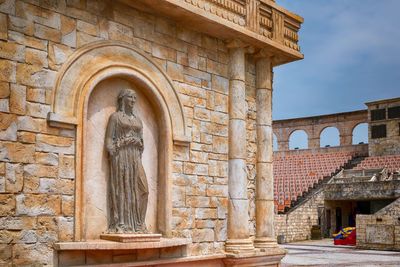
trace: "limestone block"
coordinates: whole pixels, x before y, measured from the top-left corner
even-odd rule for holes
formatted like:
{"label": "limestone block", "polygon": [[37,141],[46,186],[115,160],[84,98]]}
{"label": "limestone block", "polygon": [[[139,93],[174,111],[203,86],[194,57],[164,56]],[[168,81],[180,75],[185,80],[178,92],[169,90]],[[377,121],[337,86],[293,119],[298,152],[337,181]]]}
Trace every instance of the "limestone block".
{"label": "limestone block", "polygon": [[23,166],[20,164],[13,164],[7,163],[6,166],[6,172],[5,179],[6,177],[5,183],[6,181],[5,187],[5,191],[11,193],[16,193],[22,191],[23,183]]}
{"label": "limestone block", "polygon": [[11,216],[15,214],[16,204],[15,195],[11,194],[0,194],[0,212],[1,216]]}
{"label": "limestone block", "polygon": [[72,47],[76,47],[77,40],[76,29],[76,20],[73,19],[65,16],[61,15],[61,43],[68,46]]}
{"label": "limestone block", "polygon": [[[167,61],[167,73],[170,77],[172,79],[176,81],[184,81],[183,74],[183,66],[170,61]],[[192,92],[197,90],[199,90],[194,87],[185,87],[187,86],[186,84],[182,84],[181,89],[185,90],[186,89],[192,89]],[[205,97],[205,92],[204,94],[204,99]],[[182,93],[184,92],[182,91],[181,91]],[[191,95],[194,96],[196,95]]]}
{"label": "limestone block", "polygon": [[37,164],[28,164],[24,166],[24,171],[26,175],[41,177],[53,177],[53,178],[57,177],[58,173],[58,169],[56,166],[52,166]]}
{"label": "limestone block", "polygon": [[247,107],[245,97],[245,86],[244,82],[236,80],[231,80],[230,83],[230,88],[229,93],[230,91],[229,104],[229,118],[232,119],[238,119],[245,120],[247,115]]}
{"label": "limestone block", "polygon": [[67,61],[68,57],[72,54],[73,50],[67,46],[65,45],[51,43],[49,49],[49,62],[50,68],[54,69],[58,69],[61,65]]}
{"label": "limestone block", "polygon": [[61,26],[60,15],[59,13],[50,11],[38,6],[23,2],[17,2],[16,7],[16,14],[17,16],[37,23],[38,24],[52,28],[56,29],[60,29]]}
{"label": "limestone block", "polygon": [[0,57],[2,58],[20,62],[24,62],[25,58],[25,47],[14,42],[6,42],[0,41]]}
{"label": "limestone block", "polygon": [[130,27],[128,27],[122,24],[111,21],[108,21],[108,33],[109,39],[114,40],[120,41],[128,43],[132,43],[133,31]]}
{"label": "limestone block", "polygon": [[19,32],[26,35],[32,36],[34,32],[34,23],[32,23],[32,21],[19,17],[9,16],[8,25],[9,29],[14,31]]}
{"label": "limestone block", "polygon": [[16,82],[16,62],[11,61],[7,60],[0,59],[0,81],[11,82]]}
{"label": "limestone block", "polygon": [[257,161],[260,162],[272,162],[273,151],[272,142],[273,142],[272,127],[270,126],[262,126],[262,125],[257,127],[257,143],[258,141],[257,147],[258,151],[257,152]]}
{"label": "limestone block", "polygon": [[210,121],[210,111],[204,108],[200,107],[194,107],[194,118],[199,120],[206,121]]}
{"label": "limestone block", "polygon": [[208,184],[206,192],[207,196],[216,197],[227,197],[228,195],[228,186],[224,185],[211,185],[213,184],[209,185]]}
{"label": "limestone block", "polygon": [[208,165],[204,164],[200,164],[185,162],[184,165],[184,173],[187,174],[208,175]]}
{"label": "limestone block", "polygon": [[208,163],[208,153],[199,151],[190,151],[190,161],[194,163]]}
{"label": "limestone block", "polygon": [[57,136],[41,134],[37,134],[37,139],[36,150],[42,152],[58,153],[67,154],[73,154],[75,149],[74,148],[74,141],[70,138]]}
{"label": "limestone block", "polygon": [[227,239],[227,221],[225,220],[217,220],[215,224],[216,241],[226,241]]}
{"label": "limestone block", "polygon": [[81,31],[94,36],[97,36],[99,32],[99,28],[98,25],[95,25],[81,20],[77,20],[77,30],[80,31]]}
{"label": "limestone block", "polygon": [[21,194],[16,196],[16,215],[40,216],[45,215],[59,215],[61,210],[61,197],[57,195],[37,194]]}
{"label": "limestone block", "polygon": [[216,75],[212,75],[212,84],[211,86],[213,90],[218,91],[224,94],[228,94],[229,88],[229,81],[227,78],[220,76]]}
{"label": "limestone block", "polygon": [[201,196],[187,196],[186,199],[186,205],[190,207],[202,207],[207,208],[205,207],[210,207],[210,199],[209,197]]}
{"label": "limestone block", "polygon": [[17,143],[15,142],[9,143],[11,142],[1,142],[0,145],[0,161],[7,161],[21,163],[30,163],[34,162],[35,145]]}
{"label": "limestone block", "polygon": [[62,201],[61,208],[63,217],[64,216],[70,217],[74,215],[74,198],[73,196],[69,196],[63,195],[62,197]]}
{"label": "limestone block", "polygon": [[9,112],[9,99],[0,99],[0,112]]}
{"label": "limestone block", "polygon": [[18,43],[27,46],[25,47],[30,47],[45,51],[47,50],[47,46],[48,42],[47,40],[43,40],[33,37],[24,35],[24,34],[12,31],[9,31],[9,39]]}
{"label": "limestone block", "polygon": [[156,44],[153,44],[152,47],[152,56],[156,57],[157,58],[164,59],[174,62],[178,61],[177,60],[177,53],[174,49]]}
{"label": "limestone block", "polygon": [[214,230],[212,229],[193,229],[193,231],[192,238],[193,242],[210,242],[214,241]]}
{"label": "limestone block", "polygon": [[228,223],[228,239],[246,239],[249,237],[248,222],[249,217],[248,216],[248,206],[249,204],[247,199],[229,199],[228,212],[229,216]]}
{"label": "limestone block", "polygon": [[76,35],[76,39],[77,47],[80,47],[87,44],[101,40],[101,38],[100,37],[96,37],[85,33],[84,32],[80,32],[78,31]]}
{"label": "limestone block", "polygon": [[8,98],[10,94],[10,92],[9,83],[5,82],[0,82],[0,98]]}
{"label": "limestone block", "polygon": [[26,111],[26,87],[24,86],[19,85],[15,84],[11,84],[10,97],[10,112],[21,115],[24,115]]}
{"label": "limestone block", "polygon": [[12,217],[9,216],[5,217],[0,217],[0,229],[15,230],[31,229],[35,229],[36,227],[36,218],[30,217]]}
{"label": "limestone block", "polygon": [[186,195],[189,196],[205,196],[206,194],[206,185],[204,184],[199,183],[186,187]]}
{"label": "limestone block", "polygon": [[214,123],[222,125],[227,125],[229,121],[229,117],[226,113],[215,111],[211,111],[211,122]]}
{"label": "limestone block", "polygon": [[26,102],[26,111],[27,115],[34,117],[43,118],[43,119],[47,118],[48,113],[52,110],[51,109],[49,105],[38,103]]}
{"label": "limestone block", "polygon": [[28,244],[24,244],[15,244],[13,247],[13,254],[14,258],[13,262],[17,265],[36,265],[40,266],[47,265],[51,265],[53,262],[53,249],[45,243]]}
{"label": "limestone block", "polygon": [[185,187],[181,186],[173,186],[172,189],[172,206],[175,207],[184,207],[185,205]]}
{"label": "limestone block", "polygon": [[59,42],[61,41],[61,34],[60,30],[53,29],[39,24],[35,24],[35,27],[34,36],[38,38],[47,40],[60,43]]}
{"label": "limestone block", "polygon": [[[226,161],[214,160],[209,160],[209,175],[212,176],[223,177],[227,177],[228,175],[228,164]],[[218,179],[217,177],[216,179]]]}
{"label": "limestone block", "polygon": [[42,89],[32,88],[27,88],[27,91],[26,100],[31,102],[46,103],[46,90]]}
{"label": "limestone block", "polygon": [[0,2],[0,12],[12,15],[16,14],[15,13],[16,8],[15,5],[15,0],[4,0]]}
{"label": "limestone block", "polygon": [[174,146],[173,155],[174,160],[184,161],[188,161],[189,159],[189,148],[184,146]]}
{"label": "limestone block", "polygon": [[97,16],[88,11],[85,10],[67,6],[66,13],[67,14],[71,17],[82,20],[86,21],[93,24],[97,24]]}
{"label": "limestone block", "polygon": [[62,178],[74,179],[75,177],[75,158],[72,156],[67,156],[61,155],[59,158],[59,177]]}
{"label": "limestone block", "polygon": [[[16,141],[17,139],[17,123],[14,121],[12,121],[5,130],[0,130],[0,140],[11,141]],[[1,116],[0,114],[0,118],[4,117],[7,118],[6,116]],[[0,124],[2,124],[1,122]]]}
{"label": "limestone block", "polygon": [[0,39],[5,40],[7,40],[8,36],[7,31],[8,30],[7,23],[7,15],[5,14],[0,13]]}
{"label": "limestone block", "polygon": [[[183,83],[176,83],[177,88],[180,94],[188,95],[189,96],[202,99],[206,99],[206,90],[193,86]],[[178,76],[182,77],[182,66],[171,62],[167,62],[167,71],[168,75],[170,75],[171,78],[175,76],[176,80],[180,80]],[[170,71],[168,71],[168,70],[169,65],[171,67]]]}
{"label": "limestone block", "polygon": [[228,171],[229,175],[228,179],[229,191],[229,196],[232,198],[239,199],[243,199],[247,198],[247,185],[246,164],[246,160],[244,159],[231,159],[230,158],[228,167],[229,169]]}
{"label": "limestone block", "polygon": [[196,208],[195,211],[195,218],[198,219],[216,219],[217,217],[217,209],[215,208]]}
{"label": "limestone block", "polygon": [[48,67],[47,52],[38,50],[36,49],[27,48],[25,52],[25,62],[29,64],[36,65],[47,68]]}
{"label": "limestone block", "polygon": [[19,116],[17,120],[18,130],[35,132],[39,132],[40,130],[40,124],[39,124],[37,119],[33,119],[32,117],[28,116]]}
{"label": "limestone block", "polygon": [[58,220],[57,218],[59,229],[58,228],[59,237],[59,241],[71,241],[73,240],[74,224],[73,218],[58,217]]}
{"label": "limestone block", "polygon": [[213,136],[212,152],[215,153],[227,154],[228,152],[228,138],[225,137]]}
{"label": "limestone block", "polygon": [[44,69],[40,66],[36,65],[18,64],[17,69],[17,79],[18,83],[34,87],[48,88],[52,88],[54,86],[56,77],[56,72],[50,70]]}

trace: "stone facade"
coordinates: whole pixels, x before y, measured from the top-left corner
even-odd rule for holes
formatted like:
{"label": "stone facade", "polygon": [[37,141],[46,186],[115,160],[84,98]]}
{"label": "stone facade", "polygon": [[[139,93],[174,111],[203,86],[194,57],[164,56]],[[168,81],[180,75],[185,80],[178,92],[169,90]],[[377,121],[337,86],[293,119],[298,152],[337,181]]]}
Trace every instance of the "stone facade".
{"label": "stone facade", "polygon": [[[238,198],[245,219],[243,227],[249,228],[246,237],[251,245],[256,235],[261,247],[273,240],[272,231],[256,227],[256,219],[265,222],[265,216],[271,216],[271,204],[261,204],[257,209],[263,215],[256,218],[256,186],[257,164],[263,164],[258,171],[270,187],[272,182],[271,170],[272,140],[271,122],[272,66],[285,63],[303,57],[298,51],[296,28],[302,20],[291,13],[291,30],[283,30],[285,11],[272,3],[262,1],[262,8],[273,8],[274,28],[269,27],[270,19],[264,18],[262,25],[253,25],[254,29],[266,34],[252,46],[241,41],[233,42],[186,28],[183,24],[157,15],[140,5],[136,8],[119,1],[33,1],[8,0],[0,2],[0,231],[1,235],[0,264],[28,265],[89,264],[94,257],[105,263],[203,255],[215,255],[215,259],[225,258],[225,244],[230,234],[234,250],[237,246],[235,230],[228,231],[228,222],[234,222],[233,211],[228,212],[229,206],[235,201],[229,194],[238,189],[236,184],[229,185],[229,169],[237,166],[229,160],[238,159],[244,162],[241,180],[247,189]],[[162,117],[164,110],[169,109],[170,121],[159,122],[161,143],[158,151],[168,151],[160,157],[158,175],[165,177],[159,180],[159,199],[157,209],[159,218],[157,228],[167,238],[185,238],[191,242],[179,243],[187,249],[154,248],[140,254],[114,251],[100,254],[91,250],[54,253],[53,244],[74,241],[85,241],[84,215],[87,209],[83,188],[86,182],[82,164],[85,145],[83,126],[90,90],[80,83],[95,68],[112,60],[115,73],[129,77],[128,68],[143,63],[145,72],[151,73],[148,86],[160,88],[146,93],[155,110],[155,116]],[[229,95],[239,92],[238,99],[230,98],[238,107],[242,154],[232,154],[236,140],[228,140],[237,127],[230,119],[235,118],[235,111],[229,110]],[[281,56],[272,61],[271,54],[260,52],[260,44],[274,45],[268,38],[278,42]],[[257,134],[268,137],[264,147],[257,144]],[[259,203],[272,203],[271,195],[257,197]],[[266,148],[265,157],[256,159],[257,147]],[[277,265],[283,251],[276,250],[276,256],[269,265]],[[169,104],[166,108],[162,102],[151,102],[150,93]],[[236,54],[243,61],[231,67]],[[265,113],[256,114],[262,105],[266,101]],[[62,259],[73,259],[75,254],[77,262],[67,262]],[[222,262],[217,260],[212,264],[219,266]],[[72,87],[82,91],[67,91]],[[257,91],[268,94],[257,96]],[[267,226],[273,229],[271,221]],[[83,62],[88,65],[77,66]],[[239,17],[237,23],[243,22]]]}
{"label": "stone facade", "polygon": [[311,238],[311,229],[313,225],[320,225],[319,218],[322,218],[318,211],[320,209],[324,210],[324,193],[322,189],[311,196],[301,204],[294,209],[287,213],[275,215],[275,222],[276,234],[277,238],[284,242],[291,242],[298,241],[307,240]]}
{"label": "stone facade", "polygon": [[[400,98],[394,98],[392,99],[388,99],[370,102],[366,103],[368,107],[369,131],[369,156],[378,156],[387,155],[400,154]],[[374,136],[373,132],[375,127],[383,127],[384,129],[377,129],[380,133],[376,133],[382,135],[378,136]],[[373,113],[377,112],[381,111],[381,116],[374,116]],[[384,132],[380,132],[384,130]]]}
{"label": "stone facade", "polygon": [[400,199],[397,199],[396,201],[372,215],[357,215],[357,247],[365,249],[365,248],[383,250],[400,250],[400,226],[398,218],[400,211]]}

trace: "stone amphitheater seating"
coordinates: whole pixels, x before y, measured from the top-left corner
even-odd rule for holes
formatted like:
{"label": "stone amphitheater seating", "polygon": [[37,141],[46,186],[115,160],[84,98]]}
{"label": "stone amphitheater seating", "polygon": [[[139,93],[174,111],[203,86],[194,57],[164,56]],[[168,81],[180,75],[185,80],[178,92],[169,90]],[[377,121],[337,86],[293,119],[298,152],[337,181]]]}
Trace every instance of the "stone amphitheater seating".
{"label": "stone amphitheater seating", "polygon": [[355,156],[355,152],[336,152],[316,154],[309,153],[304,153],[292,155],[274,157],[273,169],[274,175],[274,199],[276,210],[279,212],[283,212],[285,207],[289,207],[293,199],[294,201],[316,183],[323,179],[326,176],[330,176],[345,165],[350,160]]}
{"label": "stone amphitheater seating", "polygon": [[364,169],[385,168],[383,167],[387,168],[388,172],[393,173],[391,172],[396,172],[400,171],[400,155],[388,155],[384,156],[376,156],[368,157],[355,167],[354,169],[359,170]]}

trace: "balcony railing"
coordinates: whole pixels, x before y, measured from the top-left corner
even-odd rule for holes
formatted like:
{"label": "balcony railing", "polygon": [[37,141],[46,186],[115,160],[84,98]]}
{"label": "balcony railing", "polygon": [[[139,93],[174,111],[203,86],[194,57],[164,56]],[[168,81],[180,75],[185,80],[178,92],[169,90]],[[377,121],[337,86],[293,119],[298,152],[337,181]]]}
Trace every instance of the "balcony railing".
{"label": "balcony railing", "polygon": [[270,0],[184,0],[186,3],[217,16],[222,19],[233,23],[240,27],[242,27],[281,44],[293,50],[300,51],[300,48],[298,44],[299,39],[298,32],[303,21],[301,17],[290,12],[277,5],[274,1]]}

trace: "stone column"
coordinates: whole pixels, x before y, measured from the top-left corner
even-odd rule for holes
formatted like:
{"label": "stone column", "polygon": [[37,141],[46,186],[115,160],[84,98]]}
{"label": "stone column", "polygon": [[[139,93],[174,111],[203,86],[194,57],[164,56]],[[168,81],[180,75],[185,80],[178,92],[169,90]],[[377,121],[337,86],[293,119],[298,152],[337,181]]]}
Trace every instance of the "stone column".
{"label": "stone column", "polygon": [[249,222],[247,190],[246,157],[246,117],[247,113],[245,97],[245,47],[239,42],[233,42],[228,45],[229,49],[229,142],[228,181],[229,200],[228,209],[228,228],[226,246],[226,252],[238,253],[255,249],[252,242],[249,238]]}
{"label": "stone column", "polygon": [[256,117],[257,143],[257,162],[256,169],[257,173],[256,180],[256,237],[253,245],[258,248],[276,247],[277,245],[274,230],[274,197],[273,174],[273,143],[272,120],[272,58],[267,56],[260,55],[257,60],[256,65],[256,108],[257,112]]}
{"label": "stone column", "polygon": [[[320,138],[319,136],[317,137],[309,137],[308,140],[308,148],[311,149],[316,149],[320,148]],[[308,132],[307,134],[309,134]]]}

